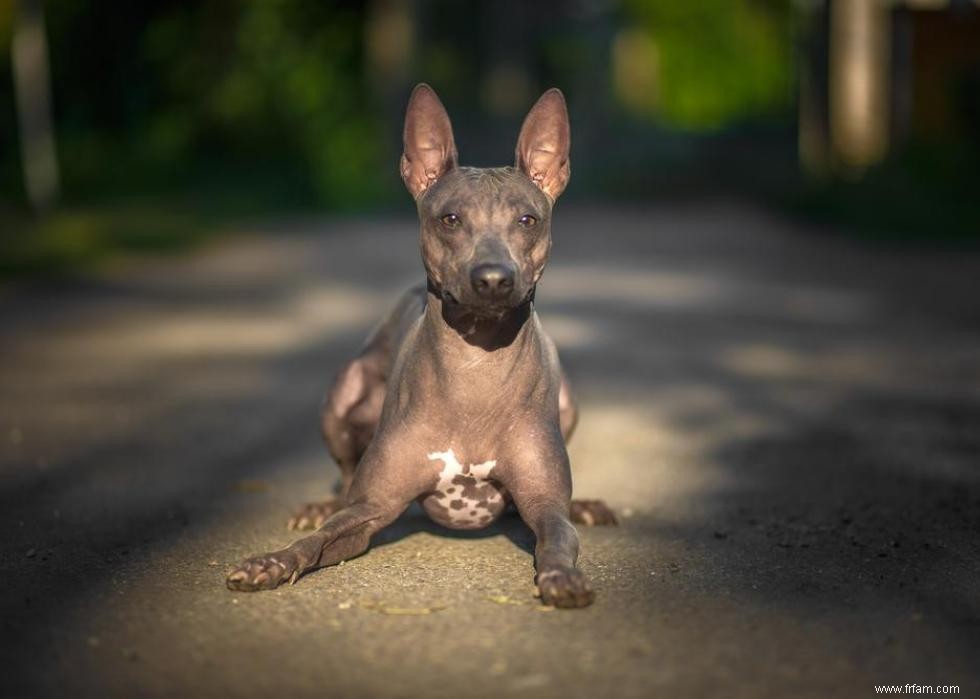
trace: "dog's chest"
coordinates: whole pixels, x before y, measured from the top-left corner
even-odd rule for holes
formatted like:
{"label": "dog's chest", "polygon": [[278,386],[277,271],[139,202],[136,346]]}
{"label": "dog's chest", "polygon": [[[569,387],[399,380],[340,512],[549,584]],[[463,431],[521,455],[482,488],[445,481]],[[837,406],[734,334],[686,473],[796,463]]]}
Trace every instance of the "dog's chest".
{"label": "dog's chest", "polygon": [[430,452],[426,458],[442,466],[432,492],[422,500],[422,505],[430,517],[439,524],[456,529],[476,529],[484,527],[496,519],[503,511],[506,505],[506,490],[493,479],[493,472],[497,464],[493,459],[475,464],[464,464],[459,461],[453,450],[449,448],[445,451]]}

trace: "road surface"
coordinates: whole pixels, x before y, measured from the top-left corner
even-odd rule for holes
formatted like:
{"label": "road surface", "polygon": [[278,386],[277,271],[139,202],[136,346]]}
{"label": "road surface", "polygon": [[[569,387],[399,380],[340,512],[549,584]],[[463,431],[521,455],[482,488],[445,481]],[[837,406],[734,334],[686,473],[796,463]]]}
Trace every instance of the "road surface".
{"label": "road surface", "polygon": [[281,547],[292,537],[283,525],[295,504],[326,494],[335,474],[317,435],[317,404],[332,374],[400,291],[421,278],[415,224],[409,219],[330,219],[259,225],[182,258],[124,262],[88,279],[9,289],[0,296],[0,503],[4,696],[565,697],[869,697],[883,684],[958,685],[963,697],[980,692],[980,254],[873,250],[735,202],[714,201],[646,208],[558,208],[553,257],[537,297],[544,324],[556,339],[581,403],[581,423],[570,447],[578,496],[605,498],[622,516],[621,528],[583,530],[581,563],[599,593],[595,606],[581,611],[543,611],[532,595],[531,536],[516,517],[476,534],[442,531],[411,510],[363,556],[272,593],[232,594],[223,587],[225,571],[245,555]]}

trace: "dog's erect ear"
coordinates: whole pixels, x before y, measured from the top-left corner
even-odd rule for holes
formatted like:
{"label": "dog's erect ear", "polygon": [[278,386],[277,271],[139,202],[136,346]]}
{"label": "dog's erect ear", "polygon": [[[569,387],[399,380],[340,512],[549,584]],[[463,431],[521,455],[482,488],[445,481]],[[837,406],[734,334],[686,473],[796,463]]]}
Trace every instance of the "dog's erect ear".
{"label": "dog's erect ear", "polygon": [[403,137],[403,153],[400,163],[401,176],[409,192],[416,199],[440,177],[457,165],[458,156],[448,115],[437,95],[428,85],[421,83],[414,88],[410,97],[406,113]]}
{"label": "dog's erect ear", "polygon": [[522,171],[553,201],[563,192],[570,178],[569,154],[570,150],[570,125],[565,100],[561,91],[555,87],[545,92],[531,109],[524,121],[518,140],[516,151],[516,167]]}

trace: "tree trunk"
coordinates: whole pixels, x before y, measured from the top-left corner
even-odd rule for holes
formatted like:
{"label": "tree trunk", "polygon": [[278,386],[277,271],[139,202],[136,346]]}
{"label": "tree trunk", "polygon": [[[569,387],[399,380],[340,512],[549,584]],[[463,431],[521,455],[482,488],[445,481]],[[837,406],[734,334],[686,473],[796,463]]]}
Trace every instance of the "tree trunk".
{"label": "tree trunk", "polygon": [[844,174],[858,175],[865,169],[881,160],[887,152],[888,142],[890,6],[881,0],[832,0],[830,7],[830,112],[831,138],[835,159]]}
{"label": "tree trunk", "polygon": [[23,173],[26,193],[31,204],[36,211],[43,212],[55,204],[59,194],[59,172],[52,126],[50,83],[47,42],[41,0],[19,0],[15,14],[11,49],[13,73],[19,123]]}

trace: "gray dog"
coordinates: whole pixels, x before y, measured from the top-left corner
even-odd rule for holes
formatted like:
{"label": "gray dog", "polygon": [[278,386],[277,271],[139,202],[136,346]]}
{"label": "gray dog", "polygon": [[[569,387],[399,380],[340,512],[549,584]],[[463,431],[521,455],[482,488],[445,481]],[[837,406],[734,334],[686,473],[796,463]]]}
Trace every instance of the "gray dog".
{"label": "gray dog", "polygon": [[420,243],[428,283],[408,292],[337,378],[325,401],[321,420],[326,442],[342,473],[340,498],[307,505],[290,520],[290,528],[316,530],[280,551],[249,558],[227,576],[228,588],[241,591],[271,589],[311,571],[363,554],[373,536],[417,500],[436,523],[455,529],[479,529],[495,521],[511,502],[536,536],[536,581],[544,603],[560,607],[584,607],[593,601],[594,593],[576,564],[579,542],[572,520],[588,525],[617,523],[613,514],[601,501],[572,501],[570,468],[565,445],[575,425],[577,413],[553,343],[544,331],[533,307],[534,292],[550,253],[552,206],[569,181],[570,125],[563,95],[557,88],[544,93],[526,117],[517,143],[515,168],[459,168],[450,119],[435,92],[424,83],[414,89],[406,112],[401,176],[417,204],[421,224]]}

